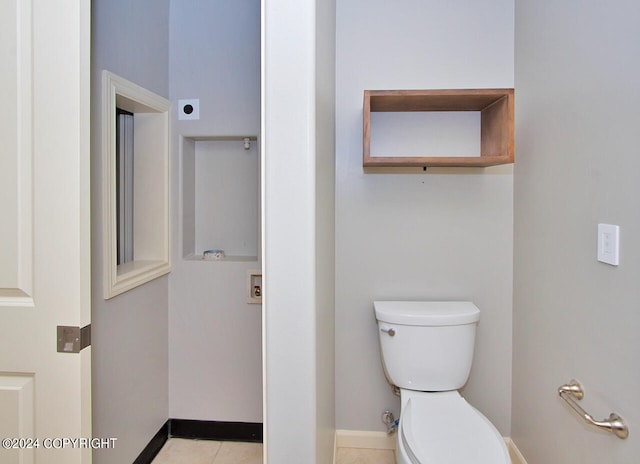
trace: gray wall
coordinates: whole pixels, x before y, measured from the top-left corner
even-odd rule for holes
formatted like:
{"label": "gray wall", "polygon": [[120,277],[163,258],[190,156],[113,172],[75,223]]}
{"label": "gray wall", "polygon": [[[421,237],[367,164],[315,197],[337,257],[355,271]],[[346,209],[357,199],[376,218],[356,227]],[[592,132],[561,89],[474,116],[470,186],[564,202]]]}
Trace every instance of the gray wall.
{"label": "gray wall", "polygon": [[[244,0],[231,2],[200,0],[171,3],[170,46],[170,92],[174,109],[172,117],[172,231],[173,269],[170,276],[169,345],[169,413],[172,418],[229,421],[262,422],[262,305],[246,304],[246,271],[260,269],[261,261],[208,261],[183,259],[182,187],[182,169],[180,157],[180,136],[201,136],[260,135],[260,0]],[[200,98],[200,121],[179,121],[177,99]],[[206,172],[209,182],[225,182],[228,172]],[[238,140],[239,156],[260,156],[255,147],[250,155],[242,149],[242,142]],[[254,184],[255,202],[259,202],[259,189]],[[255,241],[259,243],[260,233],[256,225]],[[207,198],[200,198],[195,201],[208,202]]]}
{"label": "gray wall", "polygon": [[[516,2],[516,128],[515,207],[513,414],[512,436],[530,464],[561,463],[638,463],[640,411],[640,371],[638,367],[640,314],[638,310],[640,263],[640,218],[638,214],[640,159],[640,117],[639,108],[640,57],[640,4],[629,1],[608,4],[592,1],[525,0]],[[556,395],[557,387],[573,378],[580,380],[587,391],[581,405],[597,419],[606,418],[611,410],[618,413],[630,423],[630,438],[625,441],[590,428]],[[618,224],[621,229],[621,264],[616,268],[596,261],[597,223]]]}
{"label": "gray wall", "polygon": [[502,434],[510,435],[512,273],[512,165],[483,169],[432,169],[425,173],[364,173],[362,167],[362,102],[364,89],[513,88],[513,0],[443,2],[432,0],[371,1],[355,0],[337,2],[336,296],[336,418],[338,429],[384,430],[380,414],[387,408],[399,414],[399,402],[386,382],[380,360],[372,302],[377,299],[469,299],[481,308],[474,366],[463,395],[495,424]]}
{"label": "gray wall", "polygon": [[119,464],[133,461],[168,418],[168,288],[167,277],[162,277],[107,301],[103,300],[102,217],[102,198],[103,178],[101,158],[101,71],[106,69],[167,98],[169,94],[168,76],[169,50],[169,1],[92,0],[92,106],[91,110],[92,258],[92,329],[93,437],[118,437],[116,449],[94,451],[94,464]]}

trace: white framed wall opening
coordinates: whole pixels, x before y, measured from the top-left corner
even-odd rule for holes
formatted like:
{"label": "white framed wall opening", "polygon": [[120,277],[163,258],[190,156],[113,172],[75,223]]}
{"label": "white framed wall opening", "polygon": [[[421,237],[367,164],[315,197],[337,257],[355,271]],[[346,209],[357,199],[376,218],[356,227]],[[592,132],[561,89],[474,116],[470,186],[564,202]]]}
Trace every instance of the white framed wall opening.
{"label": "white framed wall opening", "polygon": [[169,101],[137,85],[107,71],[103,71],[103,165],[105,176],[103,197],[104,207],[104,298],[108,299],[170,272],[169,181],[169,111],[171,106]]}

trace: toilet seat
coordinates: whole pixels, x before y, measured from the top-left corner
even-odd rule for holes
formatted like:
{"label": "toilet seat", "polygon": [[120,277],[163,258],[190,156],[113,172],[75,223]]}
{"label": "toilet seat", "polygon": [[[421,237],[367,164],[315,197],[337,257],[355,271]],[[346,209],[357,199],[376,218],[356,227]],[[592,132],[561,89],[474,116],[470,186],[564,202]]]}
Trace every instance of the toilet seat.
{"label": "toilet seat", "polygon": [[412,392],[402,407],[400,433],[398,446],[402,446],[411,462],[415,464],[507,464],[511,462],[503,439],[500,434],[487,418],[474,408],[456,391],[430,393],[426,392]]}

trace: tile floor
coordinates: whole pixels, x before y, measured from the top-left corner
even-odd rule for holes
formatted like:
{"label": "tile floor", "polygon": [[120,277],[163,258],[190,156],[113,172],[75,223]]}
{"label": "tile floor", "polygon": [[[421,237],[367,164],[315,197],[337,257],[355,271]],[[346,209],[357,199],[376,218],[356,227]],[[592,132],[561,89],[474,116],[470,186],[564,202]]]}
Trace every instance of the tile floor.
{"label": "tile floor", "polygon": [[[152,464],[262,464],[262,455],[263,449],[262,444],[200,440],[193,440],[173,438],[168,441],[154,460]],[[390,450],[384,450],[349,448],[337,448],[336,464],[395,464],[394,452]],[[512,463],[517,464],[522,462],[509,446],[509,451]]]}
{"label": "tile floor", "polygon": [[[165,445],[153,461],[153,464],[262,464],[262,444],[212,441],[204,440],[194,440],[171,438]],[[395,464],[394,452],[390,450],[379,450],[348,448],[338,448],[336,458],[336,464]]]}
{"label": "tile floor", "polygon": [[394,451],[390,450],[363,449],[355,448],[338,448],[336,455],[336,464],[395,464]]}
{"label": "tile floor", "polygon": [[195,440],[172,438],[167,441],[160,452],[153,461],[152,464],[262,464],[262,444],[254,443],[225,442],[205,440]]}

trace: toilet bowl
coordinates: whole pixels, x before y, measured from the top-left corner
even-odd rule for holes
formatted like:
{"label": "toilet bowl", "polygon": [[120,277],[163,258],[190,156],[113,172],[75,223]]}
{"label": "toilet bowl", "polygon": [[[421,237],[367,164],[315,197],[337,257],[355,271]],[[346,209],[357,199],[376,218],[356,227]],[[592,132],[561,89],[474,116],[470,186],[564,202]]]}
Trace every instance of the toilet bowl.
{"label": "toilet bowl", "polygon": [[401,395],[403,404],[398,431],[398,441],[396,451],[396,464],[510,464],[508,452],[500,434],[490,421],[467,402],[457,391],[428,393],[402,390]]}
{"label": "toilet bowl", "polygon": [[471,302],[437,302],[375,301],[374,305],[382,354],[382,362],[387,380],[401,390],[401,410],[397,437],[396,464],[510,464],[510,459],[503,439],[492,423],[461,396],[458,391],[467,381],[472,363],[476,325],[479,319],[479,309]]}

